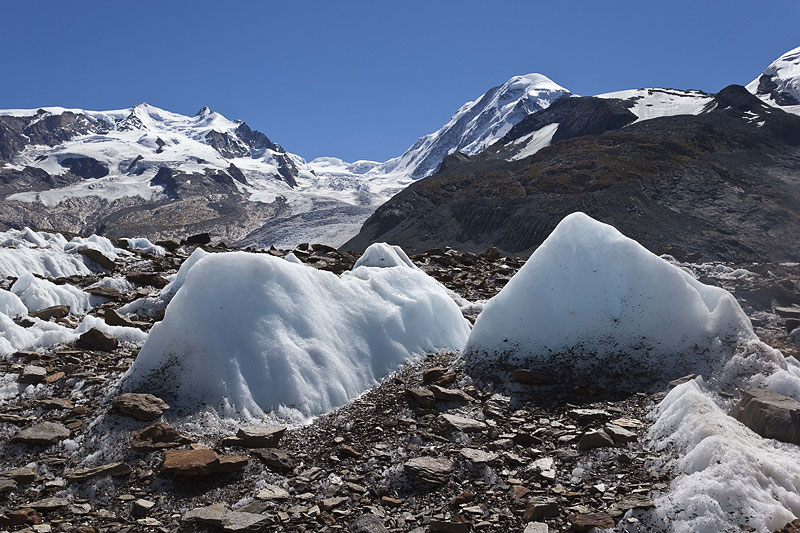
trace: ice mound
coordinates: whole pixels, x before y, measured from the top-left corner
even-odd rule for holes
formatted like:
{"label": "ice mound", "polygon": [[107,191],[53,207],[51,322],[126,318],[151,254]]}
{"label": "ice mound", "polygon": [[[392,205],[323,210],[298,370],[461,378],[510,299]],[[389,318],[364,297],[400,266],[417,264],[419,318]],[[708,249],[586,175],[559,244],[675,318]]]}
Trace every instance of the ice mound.
{"label": "ice mound", "polygon": [[[745,524],[759,532],[770,532],[781,528],[800,514],[800,466],[797,446],[762,438],[731,417],[712,400],[713,396],[700,377],[672,390],[656,409],[649,437],[655,451],[664,454],[677,452],[676,456],[661,466],[678,474],[672,483],[669,492],[655,500],[656,509],[639,515],[639,527],[629,531],[672,531],[680,533],[716,533],[722,531],[741,531],[739,524]],[[800,363],[790,358],[790,371],[800,374]]]}
{"label": "ice mound", "polygon": [[28,312],[27,308],[17,295],[9,291],[4,290],[0,290],[0,313],[12,317],[26,315]]}
{"label": "ice mound", "polygon": [[189,412],[208,404],[224,416],[260,416],[268,412],[309,416],[324,413],[351,400],[414,355],[444,349],[461,350],[469,332],[469,325],[441,285],[418,269],[358,267],[340,276],[264,254],[234,252],[201,256],[183,275],[182,285],[167,307],[164,320],[156,324],[122,384],[123,389],[155,392],[179,409]]}
{"label": "ice mound", "polygon": [[376,243],[369,246],[355,263],[354,268],[361,266],[378,267],[405,266],[416,269],[417,268],[400,246],[383,243]]}
{"label": "ice mound", "polygon": [[26,273],[55,278],[75,275],[86,276],[98,271],[98,266],[78,252],[89,248],[97,250],[113,260],[128,252],[115,247],[108,239],[96,235],[86,238],[76,237],[69,241],[59,233],[36,232],[28,228],[21,230],[11,230],[0,233],[0,277],[19,277]]}
{"label": "ice mound", "polygon": [[166,254],[166,250],[164,247],[154,244],[149,239],[141,237],[143,238],[131,238],[125,239],[128,250],[137,250],[145,254],[156,256],[162,256]]}
{"label": "ice mound", "polygon": [[489,301],[477,319],[463,353],[464,362],[474,375],[496,381],[507,379],[509,369],[518,367],[546,372],[559,383],[591,383],[596,385],[639,390],[689,373],[708,374],[730,358],[738,344],[755,339],[751,324],[732,295],[722,289],[700,283],[688,273],[653,254],[609,225],[601,223],[582,213],[566,216],[499,294]]}
{"label": "ice mound", "polygon": [[96,305],[106,300],[89,294],[71,285],[57,285],[47,280],[37,278],[27,272],[20,277],[11,288],[11,292],[18,296],[30,312],[57,305],[67,305],[73,314],[81,314],[86,312]]}

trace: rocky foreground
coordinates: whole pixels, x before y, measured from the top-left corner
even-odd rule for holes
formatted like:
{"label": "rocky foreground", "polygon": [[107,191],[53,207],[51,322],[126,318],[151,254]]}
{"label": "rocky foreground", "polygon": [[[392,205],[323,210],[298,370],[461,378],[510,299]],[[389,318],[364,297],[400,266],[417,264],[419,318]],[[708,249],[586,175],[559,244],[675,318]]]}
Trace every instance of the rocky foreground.
{"label": "rocky foreground", "polygon": [[[58,345],[45,353],[19,352],[0,363],[0,509],[0,528],[9,530],[60,531],[348,531],[356,533],[415,530],[420,532],[515,531],[530,533],[636,526],[636,511],[652,507],[652,499],[669,488],[670,474],[661,468],[664,458],[648,450],[646,413],[665,393],[640,393],[612,401],[594,388],[573,390],[568,404],[549,401],[520,404],[505,396],[475,387],[452,353],[431,354],[402,368],[352,403],[301,427],[220,424],[211,432],[202,419],[188,420],[152,394],[115,394],[112,387],[137,356],[136,347],[92,329],[72,345]],[[705,283],[723,286],[739,299],[761,339],[789,355],[800,355],[789,333],[800,325],[800,264],[681,263]],[[149,329],[158,317],[123,315],[115,311],[125,303],[156,292],[188,256],[192,246],[164,243],[172,250],[163,257],[141,256],[103,264],[109,275],[126,277],[137,289],[127,292],[96,285],[102,275],[50,280],[79,287],[108,301],[91,312],[111,324]],[[481,311],[480,302],[496,294],[522,265],[522,260],[501,257],[494,249],[475,255],[447,249],[411,256],[418,266],[475,305],[463,309],[471,320]],[[292,252],[305,264],[339,273],[351,268],[357,257],[325,246],[301,246]],[[56,307],[37,311],[38,317],[75,325],[68,309]],[[514,378],[534,389],[541,376],[520,371]],[[270,250],[265,252],[284,257],[288,251]],[[14,280],[0,282],[6,289]]]}

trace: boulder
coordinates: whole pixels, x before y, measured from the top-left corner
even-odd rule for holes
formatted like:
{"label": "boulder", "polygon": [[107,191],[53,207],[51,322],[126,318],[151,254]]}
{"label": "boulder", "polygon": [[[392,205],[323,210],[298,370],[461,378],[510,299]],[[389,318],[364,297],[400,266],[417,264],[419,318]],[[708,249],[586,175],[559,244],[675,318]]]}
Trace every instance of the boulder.
{"label": "boulder", "polygon": [[57,305],[30,312],[27,314],[32,317],[47,321],[54,319],[59,319],[67,317],[70,313],[70,309],[69,306],[63,305]]}
{"label": "boulder", "polygon": [[282,450],[271,448],[264,448],[260,449],[253,449],[252,454],[259,458],[263,462],[272,470],[280,472],[287,472],[293,470],[295,467],[295,461],[288,453]]}
{"label": "boulder", "polygon": [[93,350],[107,352],[112,352],[119,346],[119,342],[117,338],[113,336],[103,332],[96,328],[92,328],[81,335],[76,343],[76,347],[87,350]]}
{"label": "boulder", "polygon": [[465,447],[460,450],[459,453],[461,457],[475,464],[480,464],[489,463],[497,459],[498,455],[493,452],[487,452],[483,450]]}
{"label": "boulder", "polygon": [[211,237],[208,232],[192,235],[186,238],[186,244],[191,245],[205,245],[211,243]]}
{"label": "boulder", "polygon": [[790,397],[766,390],[758,389],[751,389],[730,412],[729,414],[763,437],[800,445],[800,403]]}
{"label": "boulder", "polygon": [[166,450],[163,465],[162,463],[161,474],[169,474],[181,476],[190,476],[207,475],[217,470],[220,463],[219,458],[215,452],[209,448],[199,448],[197,449],[173,450]]}
{"label": "boulder", "polygon": [[87,248],[78,250],[78,253],[86,257],[104,269],[110,271],[114,271],[117,266],[114,261],[106,256],[98,250]]}
{"label": "boulder", "polygon": [[142,393],[125,393],[112,399],[112,409],[120,413],[134,418],[140,421],[146,421],[153,420],[159,417],[165,410],[169,409],[169,405],[155,395]]}

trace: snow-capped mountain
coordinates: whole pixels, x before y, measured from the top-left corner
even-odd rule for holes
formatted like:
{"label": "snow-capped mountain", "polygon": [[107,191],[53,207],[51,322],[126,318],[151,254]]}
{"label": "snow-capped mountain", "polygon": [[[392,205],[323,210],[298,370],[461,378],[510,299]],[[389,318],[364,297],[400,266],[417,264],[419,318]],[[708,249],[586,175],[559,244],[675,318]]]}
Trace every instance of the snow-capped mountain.
{"label": "snow-capped mountain", "polygon": [[[57,108],[0,111],[0,192],[9,202],[7,223],[76,231],[115,230],[104,215],[136,206],[160,206],[192,200],[195,214],[185,218],[188,210],[182,206],[182,223],[205,231],[202,221],[230,215],[231,210],[246,210],[248,221],[227,222],[227,229],[219,235],[233,242],[245,239],[250,232],[261,230],[267,219],[283,219],[314,211],[313,221],[282,235],[288,242],[277,240],[274,244],[292,244],[316,236],[315,227],[330,226],[323,237],[334,244],[353,234],[373,209],[389,197],[371,191],[352,176],[316,176],[300,156],[289,153],[261,132],[250,129],[246,123],[228,119],[206,107],[193,116],[180,115],[143,103],[129,109],[105,111]],[[54,221],[68,209],[72,216],[67,228]],[[54,213],[48,219],[38,206],[43,205]],[[216,206],[223,198],[231,204],[227,207]],[[202,206],[194,205],[202,199],[209,200]]]}
{"label": "snow-capped mountain", "polygon": [[768,66],[760,76],[747,85],[747,89],[770,105],[776,106],[795,114],[800,114],[800,46],[785,53]]}
{"label": "snow-capped mountain", "polygon": [[456,151],[469,155],[477,154],[504,136],[515,125],[531,113],[546,108],[553,102],[572,93],[541,74],[533,73],[513,77],[501,85],[492,88],[477,99],[464,104],[441,129],[420,138],[401,155],[382,163],[359,161],[352,164],[326,158],[313,159],[308,165],[317,173],[323,175],[359,174],[372,181],[390,186],[404,186],[413,181],[434,173],[446,156]]}

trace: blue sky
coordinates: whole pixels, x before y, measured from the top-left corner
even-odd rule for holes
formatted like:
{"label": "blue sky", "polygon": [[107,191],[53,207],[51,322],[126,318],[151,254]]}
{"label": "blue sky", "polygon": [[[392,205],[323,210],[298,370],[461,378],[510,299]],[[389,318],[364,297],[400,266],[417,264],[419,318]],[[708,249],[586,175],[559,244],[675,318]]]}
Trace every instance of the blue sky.
{"label": "blue sky", "polygon": [[695,88],[713,92],[731,83],[746,84],[781,53],[800,45],[800,2],[793,1],[591,2],[418,1],[218,2],[172,0],[164,2],[85,1],[79,2],[10,0],[3,2],[0,35],[0,108],[60,106],[94,109],[126,108],[142,101],[179,113],[194,114],[204,104],[232,119],[243,119],[289,150],[310,159],[321,155],[382,160],[399,154],[419,136],[439,128],[462,104],[516,74],[540,72],[576,93],[585,95],[644,86]]}

